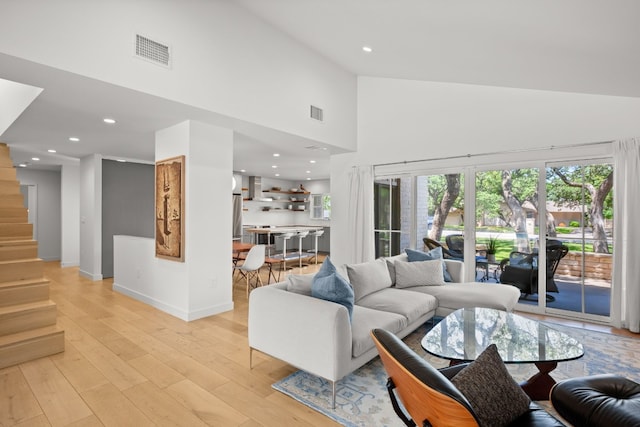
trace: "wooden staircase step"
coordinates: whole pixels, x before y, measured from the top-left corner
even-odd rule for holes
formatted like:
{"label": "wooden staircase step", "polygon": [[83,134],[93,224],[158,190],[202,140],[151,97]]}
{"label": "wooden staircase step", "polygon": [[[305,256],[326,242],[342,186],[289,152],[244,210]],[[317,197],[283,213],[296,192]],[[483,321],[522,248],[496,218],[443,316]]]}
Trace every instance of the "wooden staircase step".
{"label": "wooden staircase step", "polygon": [[34,240],[20,240],[18,241],[0,241],[0,261],[5,261],[38,258],[38,243]]}
{"label": "wooden staircase step", "polygon": [[0,167],[0,179],[3,180],[15,180],[17,179],[17,175],[15,167],[11,166],[12,167]]}
{"label": "wooden staircase step", "polygon": [[4,180],[0,179],[0,196],[4,197],[5,195],[16,194],[21,194],[20,189],[20,185],[18,181],[14,179],[15,180]]}
{"label": "wooden staircase step", "polygon": [[24,207],[23,195],[21,194],[3,195],[0,199],[0,207],[12,207],[16,208],[20,207]]}
{"label": "wooden staircase step", "polygon": [[21,193],[16,171],[11,160],[9,146],[0,142],[0,369],[64,351],[64,331],[56,325],[57,306],[50,298],[49,281],[43,277],[44,265],[42,260],[37,258],[38,246],[37,241],[33,240],[33,226],[28,223],[28,213]]}
{"label": "wooden staircase step", "polygon": [[0,369],[39,358],[59,353],[64,351],[64,331],[57,326],[53,325],[13,334],[0,337]]}
{"label": "wooden staircase step", "polygon": [[34,258],[32,259],[16,260],[4,261],[0,261],[0,283],[25,280],[39,279],[43,278],[43,271],[44,267],[42,259]]}
{"label": "wooden staircase step", "polygon": [[4,307],[0,307],[0,336],[13,334],[56,324],[57,308],[55,303],[49,299],[45,301],[41,301]]}
{"label": "wooden staircase step", "polygon": [[45,279],[36,279],[32,280],[14,281],[10,282],[0,283],[0,307],[4,307],[14,305],[20,305],[35,302],[49,300],[50,293],[49,290],[49,281]]}
{"label": "wooden staircase step", "polygon": [[4,223],[0,222],[0,241],[5,241],[12,240],[10,241],[21,240],[33,240],[33,225],[28,223]]}
{"label": "wooden staircase step", "polygon": [[5,143],[0,143],[0,157],[10,157],[10,150],[7,144]]}
{"label": "wooden staircase step", "polygon": [[27,208],[23,206],[17,207],[0,207],[0,223],[28,223],[28,213]]}

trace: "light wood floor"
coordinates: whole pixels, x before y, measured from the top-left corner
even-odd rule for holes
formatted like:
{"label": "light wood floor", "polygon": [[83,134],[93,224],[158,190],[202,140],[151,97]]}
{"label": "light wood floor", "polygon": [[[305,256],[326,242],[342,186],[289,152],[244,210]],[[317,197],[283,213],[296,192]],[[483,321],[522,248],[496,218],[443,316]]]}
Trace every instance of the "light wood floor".
{"label": "light wood floor", "polygon": [[[58,324],[66,330],[66,352],[0,370],[0,426],[139,426],[162,425],[185,426],[334,426],[338,424],[271,388],[271,384],[296,370],[286,364],[261,354],[254,354],[254,370],[249,369],[247,334],[247,302],[243,280],[234,282],[234,311],[191,322],[185,322],[137,301],[112,291],[112,280],[90,281],[79,276],[77,268],[60,268],[57,262],[48,262],[45,275],[51,280],[51,299],[58,304]],[[616,333],[625,332],[605,327],[573,322],[566,323]],[[304,271],[314,271],[316,267],[311,265]]]}

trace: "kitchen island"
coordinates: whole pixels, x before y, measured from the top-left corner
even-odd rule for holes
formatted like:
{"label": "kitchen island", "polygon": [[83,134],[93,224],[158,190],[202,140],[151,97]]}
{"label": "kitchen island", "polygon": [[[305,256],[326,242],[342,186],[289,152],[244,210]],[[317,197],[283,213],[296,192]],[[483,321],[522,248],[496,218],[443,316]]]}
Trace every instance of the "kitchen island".
{"label": "kitchen island", "polygon": [[[280,249],[281,253],[276,253],[271,244],[267,244],[267,251],[266,256],[274,261],[278,260],[284,263],[288,261],[298,261],[300,266],[303,259],[317,258],[316,255],[320,248],[319,239],[313,234],[321,230],[327,234],[324,238],[328,240],[328,228],[322,226],[300,225],[287,225],[283,226],[269,226],[245,228],[245,232],[252,234],[252,243],[261,243],[272,242],[272,236],[278,236],[286,233],[292,235],[289,239],[285,240]],[[310,249],[305,251],[305,247],[300,248],[301,243],[297,235],[305,231],[309,233],[304,239],[311,244]],[[265,236],[266,238],[259,238],[259,236]]]}

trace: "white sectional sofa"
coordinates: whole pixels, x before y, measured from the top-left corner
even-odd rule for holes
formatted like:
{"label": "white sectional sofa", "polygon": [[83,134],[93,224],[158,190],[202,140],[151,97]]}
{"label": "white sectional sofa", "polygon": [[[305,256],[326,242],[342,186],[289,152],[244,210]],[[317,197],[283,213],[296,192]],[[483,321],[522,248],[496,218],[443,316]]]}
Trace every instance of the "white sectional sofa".
{"label": "white sectional sofa", "polygon": [[[288,363],[293,366],[328,380],[332,383],[335,404],[335,382],[378,355],[369,332],[375,328],[387,329],[402,338],[434,316],[444,316],[462,307],[485,307],[511,311],[517,303],[520,293],[514,286],[463,281],[463,262],[444,260],[453,282],[439,285],[421,285],[400,288],[396,282],[397,263],[407,263],[405,254],[368,263],[343,266],[338,269],[342,276],[348,278],[354,290],[355,302],[351,321],[346,307],[340,304],[312,297],[311,292],[312,275],[290,275],[286,281],[253,290],[250,294],[248,324],[248,337],[251,356],[254,349]],[[408,265],[401,265],[402,272]]]}

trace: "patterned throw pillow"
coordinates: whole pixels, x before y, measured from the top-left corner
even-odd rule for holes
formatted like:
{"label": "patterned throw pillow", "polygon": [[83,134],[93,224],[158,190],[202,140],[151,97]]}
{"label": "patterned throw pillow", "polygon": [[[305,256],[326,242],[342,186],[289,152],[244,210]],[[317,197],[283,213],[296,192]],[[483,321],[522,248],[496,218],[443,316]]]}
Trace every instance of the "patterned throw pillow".
{"label": "patterned throw pillow", "polygon": [[408,257],[409,262],[423,261],[430,260],[435,260],[437,259],[442,260],[443,272],[443,277],[445,282],[452,282],[452,278],[446,267],[444,260],[442,249],[441,247],[437,247],[427,252],[420,251],[407,248],[405,251]]}
{"label": "patterned throw pillow", "polygon": [[530,409],[530,399],[510,375],[499,354],[495,344],[491,344],[478,358],[454,376],[451,381],[467,399],[480,421],[480,425],[493,427],[506,426]]}
{"label": "patterned throw pillow", "polygon": [[343,305],[347,308],[349,314],[350,320],[352,320],[354,301],[354,293],[352,288],[348,281],[340,275],[328,257],[324,261],[320,269],[314,277],[311,288],[311,294],[313,297],[330,301]]}

